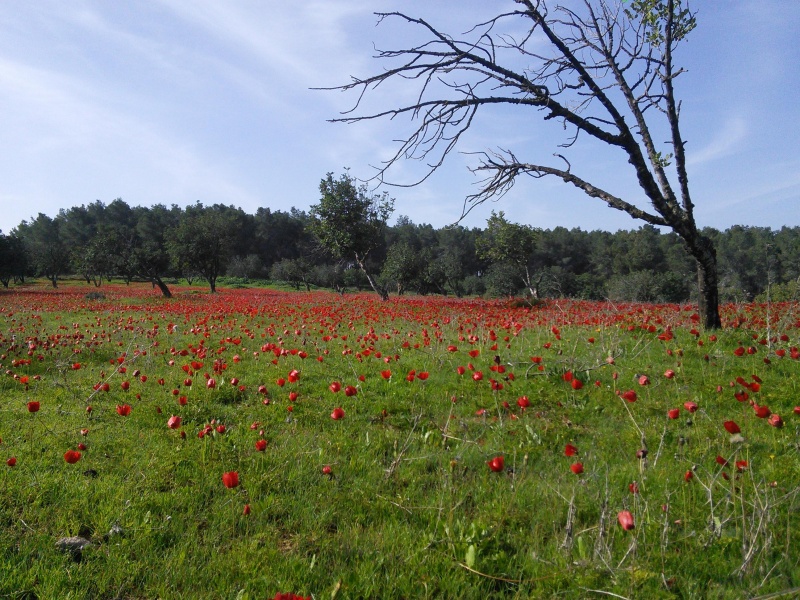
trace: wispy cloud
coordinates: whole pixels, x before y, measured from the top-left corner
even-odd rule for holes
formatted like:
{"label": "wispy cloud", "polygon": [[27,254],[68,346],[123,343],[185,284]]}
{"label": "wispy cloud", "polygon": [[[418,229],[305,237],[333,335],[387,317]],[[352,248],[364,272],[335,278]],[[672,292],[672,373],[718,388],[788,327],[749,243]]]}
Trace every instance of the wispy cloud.
{"label": "wispy cloud", "polygon": [[[120,195],[126,187],[145,189],[160,199],[172,198],[175,202],[209,198],[215,201],[248,202],[254,198],[236,183],[234,174],[225,172],[223,164],[204,154],[187,141],[175,138],[158,124],[135,113],[112,107],[120,104],[109,98],[107,91],[84,80],[0,58],[0,87],[6,91],[6,106],[24,125],[17,128],[12,121],[4,123],[4,128],[17,153],[34,158],[28,165],[19,165],[23,169],[30,169],[43,162],[52,164],[48,177],[60,177],[70,180],[77,178],[92,181],[97,190],[117,187],[112,196]],[[51,194],[61,186],[56,185],[47,191]],[[140,179],[149,182],[143,186],[135,180]],[[92,201],[95,197],[87,197],[83,201]],[[67,182],[62,180],[63,187],[68,187]]]}
{"label": "wispy cloud", "polygon": [[717,131],[709,143],[704,147],[695,152],[687,151],[687,164],[694,166],[713,161],[730,155],[742,149],[742,143],[748,133],[747,121],[741,116],[734,116],[727,119],[723,125],[721,130]]}

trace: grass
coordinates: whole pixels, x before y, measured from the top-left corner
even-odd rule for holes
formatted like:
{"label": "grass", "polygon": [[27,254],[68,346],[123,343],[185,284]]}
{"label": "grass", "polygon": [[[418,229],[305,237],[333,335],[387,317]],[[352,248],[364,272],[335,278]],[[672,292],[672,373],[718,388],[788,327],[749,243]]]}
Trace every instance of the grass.
{"label": "grass", "polygon": [[[791,597],[800,585],[798,531],[798,361],[791,350],[797,342],[797,305],[751,306],[725,307],[726,328],[712,336],[693,331],[692,311],[679,307],[558,302],[527,309],[494,302],[410,298],[383,303],[370,297],[228,289],[214,297],[177,290],[176,299],[163,301],[147,286],[102,286],[105,299],[85,300],[90,287],[74,286],[54,292],[38,289],[0,294],[0,439],[0,457],[18,462],[0,469],[0,598],[269,598],[286,591],[316,598],[520,598],[537,597],[710,598]],[[77,556],[57,550],[56,540],[80,534],[94,545]],[[783,416],[782,429],[756,416],[751,401]],[[632,511],[636,528],[627,532],[616,521],[620,510]],[[236,470],[241,485],[226,489],[221,474]],[[85,443],[79,462],[66,464],[63,454]],[[494,473],[486,463],[503,455],[504,469]],[[738,437],[724,430],[729,419],[742,428]],[[182,417],[180,429],[167,428],[170,415]],[[336,406],[346,411],[343,420],[330,418]],[[121,417],[115,407],[130,404],[131,414]],[[564,456],[567,443],[577,447],[576,455]],[[636,392],[635,403],[621,398],[626,391]],[[39,412],[28,412],[31,400],[40,402]]]}

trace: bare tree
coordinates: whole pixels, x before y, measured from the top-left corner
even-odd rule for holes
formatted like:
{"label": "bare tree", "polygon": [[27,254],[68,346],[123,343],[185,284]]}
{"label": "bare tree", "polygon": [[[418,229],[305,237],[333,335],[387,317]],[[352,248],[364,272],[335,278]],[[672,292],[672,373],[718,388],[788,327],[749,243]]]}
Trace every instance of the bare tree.
{"label": "bare tree", "polygon": [[[466,199],[462,217],[475,206],[506,193],[520,175],[557,177],[613,208],[653,225],[671,228],[681,237],[697,266],[701,318],[707,328],[719,327],[716,253],[712,242],[697,230],[686,168],[685,143],[679,128],[680,103],[675,100],[674,79],[684,71],[673,64],[673,51],[696,25],[695,15],[678,0],[584,0],[563,7],[544,0],[514,0],[517,6],[475,26],[457,40],[424,20],[397,12],[377,13],[380,21],[396,18],[423,31],[427,42],[395,50],[377,50],[377,56],[394,64],[379,74],[330,89],[358,91],[358,99],[351,111],[333,121],[350,123],[409,114],[417,127],[401,141],[396,154],[379,168],[376,178],[382,182],[392,164],[407,158],[423,160],[429,168],[420,183],[436,170],[471,126],[481,106],[506,105],[539,109],[542,120],[560,119],[568,136],[559,148],[571,148],[582,133],[624,153],[647,200],[635,204],[597,186],[573,172],[567,158],[558,153],[556,166],[523,162],[512,150],[503,148],[479,153],[473,171],[482,176],[479,191]],[[357,114],[363,95],[390,80],[408,80],[419,86],[413,102],[369,114]],[[653,133],[666,132],[668,142],[658,145]],[[515,35],[499,32],[505,27],[519,33]]]}

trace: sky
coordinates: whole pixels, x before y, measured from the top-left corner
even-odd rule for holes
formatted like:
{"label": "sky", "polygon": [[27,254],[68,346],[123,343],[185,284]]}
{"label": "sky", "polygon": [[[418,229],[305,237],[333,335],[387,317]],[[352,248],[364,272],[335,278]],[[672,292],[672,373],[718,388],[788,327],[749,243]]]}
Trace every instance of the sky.
{"label": "sky", "polygon": [[[319,200],[319,182],[330,171],[368,180],[414,126],[405,118],[347,124],[327,122],[353,106],[355,94],[319,90],[380,72],[387,65],[373,57],[376,49],[395,49],[418,39],[417,31],[394,20],[378,24],[373,11],[401,10],[457,37],[496,10],[514,9],[514,2],[473,0],[145,0],[136,3],[86,0],[2,0],[0,9],[0,228],[4,233],[41,212],[54,217],[60,209],[121,198],[131,206],[209,204],[235,205],[252,214],[260,207],[307,210]],[[675,58],[687,71],[675,79],[697,225],[724,229],[736,224],[777,228],[800,225],[800,43],[800,3],[796,0],[693,0],[699,23]],[[507,108],[480,110],[471,128],[439,170],[417,187],[384,187],[395,200],[395,215],[442,228],[460,218],[465,196],[476,191],[473,152],[509,147],[521,159],[562,166],[552,153],[564,152],[576,173],[630,202],[643,202],[625,158],[614,150],[582,142],[567,151],[557,147],[566,138],[555,122],[544,123],[538,113]],[[503,211],[511,221],[549,229],[559,226],[612,231],[636,228],[642,224],[558,180],[522,178],[504,198],[476,207],[461,224],[483,227],[492,210]],[[387,85],[366,96],[364,109],[382,110],[413,97],[413,86]],[[388,172],[389,182],[411,183],[426,173],[419,162],[405,160]]]}

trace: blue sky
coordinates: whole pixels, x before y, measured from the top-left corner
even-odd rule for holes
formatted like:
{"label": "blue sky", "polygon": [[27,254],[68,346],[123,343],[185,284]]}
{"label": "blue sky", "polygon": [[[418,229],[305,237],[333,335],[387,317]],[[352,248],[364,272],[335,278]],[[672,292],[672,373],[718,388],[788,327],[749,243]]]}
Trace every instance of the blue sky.
{"label": "blue sky", "polygon": [[[309,89],[346,83],[351,75],[369,76],[385,66],[372,58],[373,44],[386,49],[400,45],[412,32],[388,22],[376,27],[375,10],[398,10],[423,18],[456,35],[503,3],[478,0],[291,0],[157,0],[130,2],[39,0],[32,2],[5,0],[0,5],[0,228],[5,232],[40,212],[53,216],[62,208],[121,197],[131,205],[214,203],[232,204],[254,214],[258,207],[306,209],[319,200],[318,185],[325,174],[349,167],[353,175],[364,178],[396,148],[392,141],[410,132],[411,123],[402,119],[348,125],[325,122],[350,106],[354,96]],[[800,225],[800,122],[796,95],[800,89],[800,3],[795,0],[695,0],[699,23],[676,59],[689,70],[676,81],[698,225],[725,228],[735,224],[777,227]],[[639,223],[558,181],[526,179],[501,200],[475,209],[463,224],[482,227],[491,210],[503,210],[511,220],[545,228],[560,226],[611,230],[636,228]],[[440,171],[416,188],[388,188],[396,203],[395,215],[409,215],[414,222],[444,226],[459,218],[464,197],[476,189],[468,155],[452,154]],[[459,149],[468,152],[507,146],[524,160],[549,160],[561,140],[556,129],[532,115],[508,110],[482,111]],[[568,154],[575,172],[634,203],[641,198],[623,157],[587,144]],[[368,98],[368,107],[385,108],[411,90],[388,86]],[[391,180],[407,183],[420,175],[419,165],[405,162],[389,173]]]}

